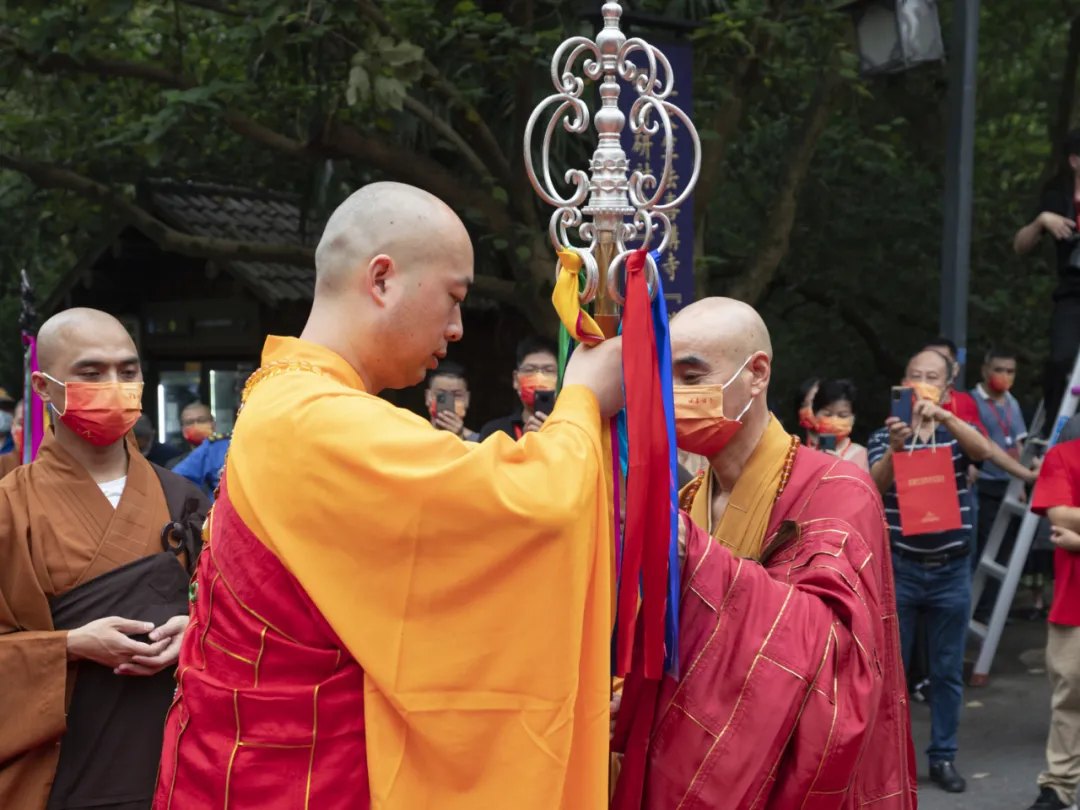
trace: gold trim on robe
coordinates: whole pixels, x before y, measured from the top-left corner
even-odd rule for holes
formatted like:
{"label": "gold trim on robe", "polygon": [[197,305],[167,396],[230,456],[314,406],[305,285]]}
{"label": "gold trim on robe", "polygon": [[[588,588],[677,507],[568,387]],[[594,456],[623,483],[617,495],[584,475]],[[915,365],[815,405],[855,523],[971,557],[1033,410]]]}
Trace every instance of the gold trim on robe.
{"label": "gold trim on robe", "polygon": [[703,481],[694,495],[689,512],[691,518],[696,525],[708,532],[723,546],[739,557],[759,559],[772,511],[780,485],[783,471],[791,446],[791,436],[785,431],[776,418],[772,417],[761,439],[748,460],[730,496],[719,526],[714,527],[712,508],[716,478],[711,468],[705,468]]}

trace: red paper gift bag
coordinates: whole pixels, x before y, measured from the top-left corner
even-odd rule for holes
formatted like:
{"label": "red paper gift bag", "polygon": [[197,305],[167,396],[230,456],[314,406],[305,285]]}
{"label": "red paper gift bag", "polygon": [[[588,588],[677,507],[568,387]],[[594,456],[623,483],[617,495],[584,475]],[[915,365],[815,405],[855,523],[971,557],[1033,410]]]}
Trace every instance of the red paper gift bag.
{"label": "red paper gift bag", "polygon": [[903,535],[908,536],[941,532],[961,528],[962,521],[951,447],[932,447],[898,453],[893,456],[894,473]]}

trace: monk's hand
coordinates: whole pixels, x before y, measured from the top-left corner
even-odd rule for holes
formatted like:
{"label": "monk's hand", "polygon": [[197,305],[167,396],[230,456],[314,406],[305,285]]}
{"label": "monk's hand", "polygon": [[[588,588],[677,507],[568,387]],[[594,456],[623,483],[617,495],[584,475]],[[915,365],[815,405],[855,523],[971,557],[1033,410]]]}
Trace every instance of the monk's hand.
{"label": "monk's hand", "polygon": [[127,619],[120,617],[107,617],[89,623],[79,628],[69,631],[67,638],[67,658],[73,661],[88,660],[114,669],[124,663],[131,661],[134,655],[151,654],[155,651],[153,645],[136,641],[129,636],[148,633],[155,627],[152,623]]}
{"label": "monk's hand", "polygon": [[189,615],[179,615],[170,619],[164,624],[150,631],[152,650],[146,654],[133,655],[129,663],[122,664],[115,669],[116,674],[127,675],[148,676],[156,674],[165,668],[173,665],[177,662],[185,631],[189,622]]}
{"label": "monk's hand", "polygon": [[890,417],[886,420],[885,425],[888,429],[890,446],[894,453],[903,451],[906,442],[913,434],[912,428],[897,417]]}
{"label": "monk's hand", "polygon": [[602,417],[607,418],[613,416],[622,409],[624,400],[621,338],[615,337],[607,340],[592,348],[580,348],[574,351],[567,365],[563,380],[563,386],[582,385],[590,389],[597,399]]}
{"label": "monk's hand", "polygon": [[620,692],[612,695],[610,702],[610,714],[609,737],[609,741],[613,739],[617,720],[617,716],[621,703],[622,693]]}

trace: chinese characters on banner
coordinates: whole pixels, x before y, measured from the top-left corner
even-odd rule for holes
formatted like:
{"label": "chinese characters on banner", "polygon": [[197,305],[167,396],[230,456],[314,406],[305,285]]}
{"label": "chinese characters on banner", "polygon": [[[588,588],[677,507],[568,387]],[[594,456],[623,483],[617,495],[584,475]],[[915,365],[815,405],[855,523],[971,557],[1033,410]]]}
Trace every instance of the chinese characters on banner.
{"label": "chinese characters on banner", "polygon": [[[693,301],[694,289],[693,267],[694,263],[693,200],[692,195],[678,209],[668,213],[672,226],[669,247],[661,257],[659,266],[669,314],[673,314]],[[630,131],[629,116],[631,108],[638,95],[629,84],[622,82],[619,105],[629,122],[622,134],[622,146],[628,157],[630,172],[639,171],[654,175],[660,182],[664,164],[663,128],[651,136],[645,132],[635,135]],[[692,47],[687,44],[664,44],[661,49],[670,62],[674,76],[674,88],[668,100],[692,118]],[[672,115],[674,142],[672,171],[662,200],[673,201],[692,175],[694,154],[692,141],[680,122]],[[644,54],[636,51],[629,57],[638,67],[648,64]],[[651,250],[659,246],[660,235],[655,231]],[[662,67],[658,65],[658,73],[662,83],[667,81]],[[644,193],[649,197],[656,190],[645,186]],[[653,112],[648,119],[657,124],[657,116]],[[640,244],[631,243],[628,247],[633,248]]]}

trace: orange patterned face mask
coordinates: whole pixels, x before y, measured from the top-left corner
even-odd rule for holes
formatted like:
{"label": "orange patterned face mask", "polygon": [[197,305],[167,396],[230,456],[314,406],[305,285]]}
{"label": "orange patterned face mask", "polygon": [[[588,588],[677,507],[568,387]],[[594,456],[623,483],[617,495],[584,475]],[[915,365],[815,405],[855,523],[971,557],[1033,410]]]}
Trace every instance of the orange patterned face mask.
{"label": "orange patterned face mask", "polygon": [[821,435],[834,435],[842,439],[850,436],[854,423],[854,417],[840,417],[824,416],[817,419],[815,432]]}
{"label": "orange patterned face mask", "polygon": [[64,383],[46,374],[46,378],[64,388],[66,400],[64,413],[59,414],[59,420],[85,441],[96,446],[105,446],[115,443],[130,431],[142,412],[141,403],[143,387],[143,382],[72,382]]}
{"label": "orange patterned face mask", "polygon": [[741,420],[753,403],[753,397],[734,420],[724,416],[723,393],[745,368],[750,358],[744,363],[725,385],[711,385],[673,386],[675,430],[678,449],[710,458],[722,451],[742,426]]}
{"label": "orange patterned face mask", "polygon": [[909,382],[908,385],[915,393],[918,400],[926,400],[936,405],[940,404],[944,391],[941,387],[930,383],[918,381],[920,382]]}
{"label": "orange patterned face mask", "polygon": [[534,373],[532,374],[518,374],[519,396],[524,405],[530,408],[534,406],[536,390],[555,390],[557,383],[557,377],[546,373]]}

